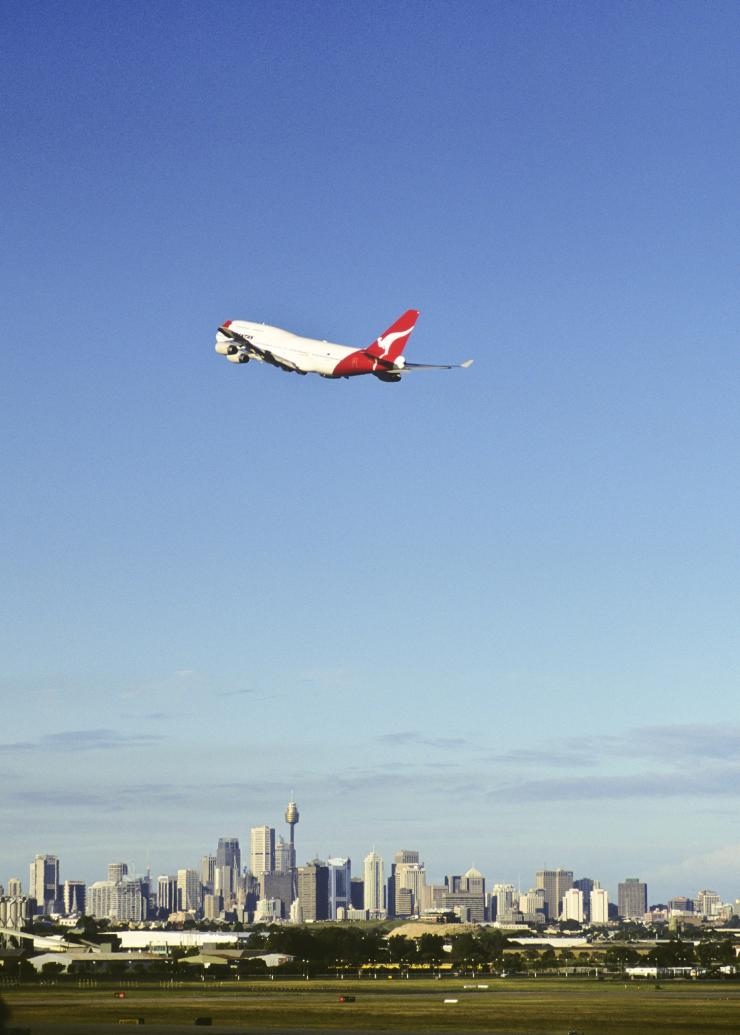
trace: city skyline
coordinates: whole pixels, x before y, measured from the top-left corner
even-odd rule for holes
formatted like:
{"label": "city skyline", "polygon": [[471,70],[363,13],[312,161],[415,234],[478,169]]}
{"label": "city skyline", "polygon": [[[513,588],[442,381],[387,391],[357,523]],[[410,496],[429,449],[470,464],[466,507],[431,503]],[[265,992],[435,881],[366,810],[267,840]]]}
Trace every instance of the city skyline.
{"label": "city skyline", "polygon": [[[473,866],[463,874],[446,874],[442,883],[431,880],[418,850],[400,849],[394,855],[387,881],[383,881],[384,861],[373,848],[360,863],[362,877],[352,877],[352,861],[345,857],[327,858],[280,870],[274,857],[266,860],[261,850],[251,856],[263,867],[258,875],[247,866],[239,870],[240,846],[237,838],[220,838],[216,854],[202,857],[200,871],[180,867],[175,874],[135,876],[125,862],[108,863],[106,878],[88,883],[60,877],[60,860],[52,855],[37,855],[29,865],[29,880],[25,894],[19,878],[9,878],[7,888],[0,887],[0,926],[27,925],[35,915],[88,916],[128,922],[198,919],[245,923],[340,921],[434,918],[456,914],[459,921],[477,924],[493,922],[506,926],[542,927],[551,922],[575,922],[578,926],[610,923],[616,920],[643,922],[729,921],[740,915],[740,897],[725,903],[715,889],[702,888],[691,897],[676,894],[663,903],[650,900],[647,883],[634,876],[620,881],[613,897],[597,877],[574,878],[574,872],[561,868],[536,872],[533,886],[527,891],[510,883],[490,882]],[[274,841],[275,829],[260,827],[251,829],[252,847]]]}
{"label": "city skyline", "polygon": [[[389,867],[399,846],[414,845],[439,874],[477,869],[503,882],[556,866],[599,875],[609,889],[637,872],[661,898],[710,886],[730,898],[740,866],[740,637],[740,505],[737,358],[739,4],[563,0],[558,4],[425,0],[357,5],[326,0],[204,4],[194,0],[97,4],[25,0],[2,7],[4,247],[0,429],[3,443],[0,626],[0,874],[39,852],[53,851],[90,879],[116,858],[175,872],[235,833],[247,858],[251,826],[276,823],[292,788],[308,810],[296,830],[300,858],[362,858],[374,843]],[[427,361],[475,357],[471,370],[437,376],[423,371],[395,386],[364,377],[337,382],[222,362],[212,349],[216,327],[241,317],[362,346],[410,306],[420,311],[412,348]],[[241,75],[224,58],[241,45],[249,58]]]}
{"label": "city skyline", "polygon": [[[100,880],[115,880],[127,875],[140,878],[150,872],[152,881],[188,868],[199,874],[205,887],[209,882],[202,876],[209,861],[208,873],[213,875],[213,890],[229,894],[232,889],[231,878],[220,874],[222,866],[237,873],[250,872],[259,878],[268,866],[269,872],[282,869],[276,861],[290,859],[289,842],[283,840],[280,825],[251,826],[241,838],[233,833],[218,837],[216,844],[193,853],[196,858],[179,858],[170,866],[158,866],[153,858],[141,865],[123,862],[101,864],[97,871],[65,873],[62,880],[82,880],[88,885]],[[375,845],[364,851],[334,859],[332,850],[309,847],[305,850],[298,840],[295,851],[296,865],[307,865],[317,858],[328,864],[354,860],[352,872],[365,880],[374,869],[366,867],[368,861],[375,856],[386,879],[405,870],[411,871],[408,879],[396,877],[396,886],[415,887],[414,871],[420,870],[426,883],[440,883],[449,873],[467,871],[478,873],[474,866],[459,857],[449,865],[437,864],[430,868],[425,865],[423,852],[394,849],[384,854]],[[510,885],[519,893],[526,893],[527,886],[534,882],[544,890],[544,903],[562,901],[564,889],[580,885],[580,879],[588,874],[613,892],[611,900],[616,904],[623,885],[633,879],[617,873],[613,866],[549,869],[535,865],[531,868],[532,882],[521,875],[530,871],[522,864],[514,878],[493,867],[484,867],[484,874],[490,888],[497,884]],[[710,885],[719,887],[721,901],[729,901],[740,895],[740,889],[735,882],[719,883],[711,880],[711,870],[698,874],[696,880],[686,875],[672,884],[654,880],[633,854],[631,870],[638,870],[645,875],[644,884],[656,890],[648,905],[685,895],[689,898]],[[46,856],[55,860],[55,880],[59,883],[60,854],[50,851]],[[17,873],[7,873],[4,882],[0,872],[0,886],[18,877]],[[45,854],[36,852],[33,856],[38,867]],[[41,869],[36,879],[42,881],[45,870]],[[279,855],[275,849],[282,844],[283,854]],[[337,845],[335,835],[331,843]],[[240,858],[245,864],[240,868]]]}

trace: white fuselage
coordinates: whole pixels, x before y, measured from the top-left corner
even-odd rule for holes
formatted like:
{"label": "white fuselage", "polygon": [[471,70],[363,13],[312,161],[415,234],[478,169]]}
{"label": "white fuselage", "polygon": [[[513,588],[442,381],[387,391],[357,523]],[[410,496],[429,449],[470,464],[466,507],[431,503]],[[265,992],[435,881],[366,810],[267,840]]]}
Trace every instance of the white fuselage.
{"label": "white fuselage", "polygon": [[[294,364],[300,371],[320,374],[324,376],[333,376],[339,362],[357,352],[355,348],[301,336],[280,328],[260,323],[236,320],[230,322],[229,327],[262,351],[271,353]],[[231,340],[219,332],[216,342],[215,350],[235,363],[240,361],[239,353],[229,354],[229,348],[232,344]],[[265,362],[256,352],[251,354],[250,358]]]}

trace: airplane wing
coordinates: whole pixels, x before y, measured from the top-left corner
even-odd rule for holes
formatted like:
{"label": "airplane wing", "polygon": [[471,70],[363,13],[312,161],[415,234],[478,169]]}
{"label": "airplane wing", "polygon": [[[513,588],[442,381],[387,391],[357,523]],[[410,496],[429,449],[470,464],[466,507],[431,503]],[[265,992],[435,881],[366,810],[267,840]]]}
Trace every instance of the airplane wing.
{"label": "airplane wing", "polygon": [[229,327],[219,326],[218,331],[240,345],[242,349],[246,351],[253,356],[288,372],[293,372],[305,374],[296,364],[272,351],[261,348],[245,337]]}
{"label": "airplane wing", "polygon": [[399,367],[395,363],[384,358],[372,357],[379,364],[386,368],[389,374],[402,374],[413,370],[426,369],[447,369],[469,368],[475,360],[469,359],[460,364],[432,364],[405,362]]}

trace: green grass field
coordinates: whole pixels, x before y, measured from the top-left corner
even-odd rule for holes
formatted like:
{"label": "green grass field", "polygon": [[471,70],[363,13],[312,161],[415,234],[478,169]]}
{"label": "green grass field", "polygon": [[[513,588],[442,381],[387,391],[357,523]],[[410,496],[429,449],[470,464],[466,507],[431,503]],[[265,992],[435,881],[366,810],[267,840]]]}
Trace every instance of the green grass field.
{"label": "green grass field", "polygon": [[[180,1024],[191,1027],[197,1016],[212,1016],[213,1024],[251,1031],[274,1028],[329,1030],[334,1029],[376,1031],[473,1031],[562,1035],[573,1029],[586,1035],[709,1035],[720,1032],[740,1032],[740,983],[663,982],[658,988],[652,983],[594,982],[558,979],[520,981],[480,979],[489,989],[465,989],[463,979],[439,981],[347,981],[328,984],[297,982],[189,985],[172,990],[147,987],[127,988],[125,1000],[114,999],[114,987],[81,988],[58,986],[1,991],[11,1009],[13,1025],[50,1030],[56,1025],[117,1023],[119,1019],[142,1016],[148,1025]],[[354,1003],[338,1003],[341,993],[357,996]],[[444,1004],[444,998],[459,998],[458,1004]]]}

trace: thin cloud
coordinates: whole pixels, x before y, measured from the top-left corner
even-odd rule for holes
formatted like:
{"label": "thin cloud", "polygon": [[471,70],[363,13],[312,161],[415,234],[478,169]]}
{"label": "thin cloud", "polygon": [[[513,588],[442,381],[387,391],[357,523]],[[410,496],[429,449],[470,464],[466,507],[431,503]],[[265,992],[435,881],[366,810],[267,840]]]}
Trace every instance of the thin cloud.
{"label": "thin cloud", "polygon": [[729,797],[740,796],[740,767],[735,765],[694,772],[658,772],[623,775],[564,778],[547,778],[502,785],[488,793],[489,800],[502,802],[597,800],[612,799],[690,797],[694,796]]}
{"label": "thin cloud", "polygon": [[468,742],[464,737],[433,737],[425,736],[415,731],[400,731],[391,733],[376,735],[377,742],[391,746],[419,745],[444,749],[456,749],[466,746]]}
{"label": "thin cloud", "polygon": [[147,746],[162,740],[163,735],[140,733],[124,733],[114,730],[102,728],[100,729],[64,731],[45,735],[35,740],[0,743],[0,753],[10,754],[37,751],[64,752],[77,752],[100,750],[106,750]]}

